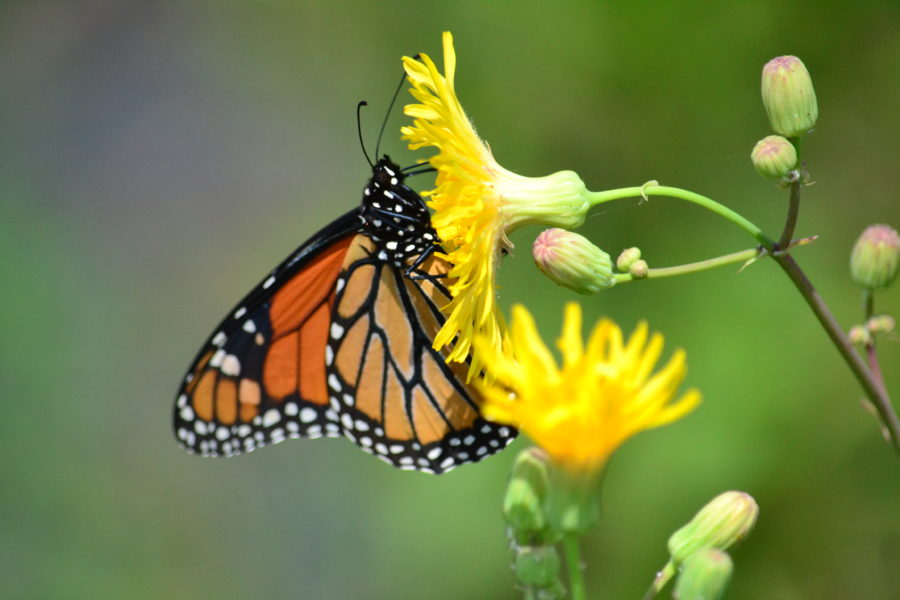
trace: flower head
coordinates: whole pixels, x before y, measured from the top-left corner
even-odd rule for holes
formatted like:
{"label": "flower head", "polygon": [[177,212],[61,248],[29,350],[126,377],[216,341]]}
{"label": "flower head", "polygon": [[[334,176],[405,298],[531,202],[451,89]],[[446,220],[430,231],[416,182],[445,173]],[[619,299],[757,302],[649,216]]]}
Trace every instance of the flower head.
{"label": "flower head", "polygon": [[[412,150],[434,145],[439,153],[427,159],[438,172],[435,189],[423,193],[433,210],[432,221],[446,253],[440,255],[454,265],[449,274],[455,280],[450,289],[453,299],[446,308],[448,319],[433,342],[436,348],[453,344],[447,360],[463,361],[469,356],[474,335],[485,336],[494,348],[502,344],[502,320],[496,302],[494,277],[501,249],[512,247],[506,235],[519,226],[531,223],[572,228],[583,223],[588,207],[587,192],[581,179],[569,170],[538,178],[523,177],[505,169],[496,162],[488,146],[479,138],[461,106],[454,88],[456,58],[451,34],[446,31],[443,35],[444,71],[443,76],[429,56],[422,54],[417,58],[403,57],[404,66],[417,103],[405,107],[405,114],[413,118],[413,124],[400,129]],[[479,372],[483,365],[482,357],[474,351],[470,373]]]}
{"label": "flower head", "polygon": [[673,402],[678,387],[686,374],[685,353],[679,349],[659,372],[651,373],[663,349],[663,338],[659,333],[649,337],[647,324],[642,322],[626,342],[619,327],[607,319],[599,320],[585,346],[581,333],[582,311],[577,303],[569,303],[566,308],[562,335],[557,343],[563,359],[561,368],[539,336],[532,317],[522,305],[515,305],[506,350],[494,349],[486,338],[476,338],[476,346],[485,352],[485,358],[496,378],[493,382],[478,382],[484,397],[481,409],[486,419],[518,426],[549,454],[555,464],[572,473],[594,473],[604,466],[610,455],[626,440],[641,431],[670,423],[690,412],[700,401],[700,393],[692,388]]}

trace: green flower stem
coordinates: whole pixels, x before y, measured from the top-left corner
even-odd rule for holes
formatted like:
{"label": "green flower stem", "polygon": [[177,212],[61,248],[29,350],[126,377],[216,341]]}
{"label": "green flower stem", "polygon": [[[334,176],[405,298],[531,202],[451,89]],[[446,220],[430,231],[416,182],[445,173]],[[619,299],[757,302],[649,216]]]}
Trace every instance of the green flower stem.
{"label": "green flower stem", "polygon": [[643,597],[643,600],[653,600],[671,579],[676,573],[676,568],[673,562],[670,560],[661,571],[658,572],[653,582]]}
{"label": "green flower stem", "polygon": [[[752,260],[760,256],[760,248],[754,248],[725,255],[701,261],[671,267],[657,268],[652,268],[647,271],[647,275],[639,279],[662,278],[698,272],[730,264]],[[629,273],[616,273],[614,277],[616,284],[637,280]]]}
{"label": "green flower stem", "polygon": [[569,577],[570,596],[572,600],[586,600],[586,594],[581,560],[579,540],[576,534],[569,533],[564,535],[563,539],[563,543],[566,561]]}
{"label": "green flower stem", "polygon": [[765,248],[771,252],[776,250],[775,242],[763,233],[761,229],[738,213],[711,199],[691,191],[678,188],[650,184],[640,187],[633,187],[589,193],[590,198],[589,202],[592,207],[608,201],[632,197],[663,196],[678,198],[701,206],[723,217],[743,229],[752,236]]}

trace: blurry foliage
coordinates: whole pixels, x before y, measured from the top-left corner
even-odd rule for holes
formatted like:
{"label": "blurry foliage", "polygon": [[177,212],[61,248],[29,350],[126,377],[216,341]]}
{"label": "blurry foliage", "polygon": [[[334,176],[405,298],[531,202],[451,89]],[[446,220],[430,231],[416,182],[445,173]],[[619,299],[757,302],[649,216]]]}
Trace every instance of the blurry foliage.
{"label": "blurry foliage", "polygon": [[[369,171],[356,141],[355,102],[371,102],[362,127],[370,148],[400,72],[399,56],[423,50],[439,57],[439,31],[450,28],[457,38],[459,96],[502,165],[527,175],[574,168],[594,190],[655,180],[704,193],[741,211],[774,234],[783,219],[786,196],[752,171],[748,152],[768,130],[758,91],[760,68],[773,55],[801,56],[814,78],[822,116],[803,149],[816,185],[806,191],[798,234],[822,237],[795,254],[846,327],[861,320],[859,298],[847,275],[848,250],[861,230],[872,221],[900,225],[897,179],[900,43],[895,2],[620,3],[458,2],[71,2],[37,0],[0,4],[0,229],[3,330],[0,357],[5,413],[0,423],[0,596],[12,598],[515,598],[499,507],[512,452],[439,478],[394,471],[342,441],[295,442],[228,461],[202,460],[179,451],[169,430],[172,393],[197,346],[224,311],[289,250],[356,201]],[[609,314],[628,330],[642,317],[689,353],[689,384],[702,388],[706,401],[690,419],[628,443],[610,465],[602,500],[604,517],[585,548],[593,597],[637,598],[665,557],[665,538],[709,497],[728,488],[750,491],[762,507],[757,529],[735,557],[734,597],[782,598],[890,597],[900,588],[897,459],[859,404],[861,392],[795,291],[775,266],[762,261],[740,275],[728,268],[687,278],[631,284],[583,301],[587,321]],[[749,237],[697,209],[662,199],[603,208],[579,231],[612,253],[639,244],[651,266],[664,266],[752,246]],[[568,293],[541,278],[527,252],[537,230],[516,233],[517,252],[503,264],[501,302],[525,301],[551,336]],[[881,353],[889,388],[900,398],[898,343],[884,342]],[[395,135],[402,118],[395,107],[382,149],[403,163],[415,159]],[[897,286],[879,298],[879,310],[900,312]]]}

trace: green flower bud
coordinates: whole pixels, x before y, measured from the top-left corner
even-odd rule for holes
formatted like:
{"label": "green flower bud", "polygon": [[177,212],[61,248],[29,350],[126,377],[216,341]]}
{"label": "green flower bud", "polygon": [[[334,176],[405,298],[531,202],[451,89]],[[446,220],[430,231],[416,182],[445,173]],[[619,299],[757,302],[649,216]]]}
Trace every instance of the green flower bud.
{"label": "green flower bud", "polygon": [[527,546],[518,549],[513,568],[517,578],[523,585],[540,588],[552,588],[559,580],[561,562],[555,546]]}
{"label": "green flower bud", "polygon": [[581,235],[558,228],[552,228],[541,233],[533,244],[533,256],[536,264],[543,273],[558,284],[569,288],[581,294],[589,295],[613,286],[615,282],[612,272],[612,262],[610,256]]}
{"label": "green flower bud", "polygon": [[641,252],[639,248],[635,247],[625,249],[621,252],[616,261],[616,267],[621,272],[628,272],[632,264],[636,261],[641,258]]}
{"label": "green flower bud", "polygon": [[862,325],[854,325],[848,332],[848,338],[851,343],[856,346],[864,346],[868,344],[872,341],[872,337],[867,327]]}
{"label": "green flower bud", "polygon": [[894,331],[896,323],[892,316],[886,314],[882,314],[871,317],[866,323],[866,329],[873,335],[882,335],[890,333]]}
{"label": "green flower bud", "polygon": [[759,141],[755,146],[751,154],[752,163],[757,172],[764,177],[778,179],[785,177],[796,166],[797,156],[795,148],[786,138],[775,135],[770,135]]}
{"label": "green flower bud", "polygon": [[856,283],[866,288],[873,289],[880,289],[888,287],[897,276],[900,269],[900,238],[896,230],[887,225],[870,225],[861,235],[854,246],[851,255],[850,264],[851,276]]}
{"label": "green flower bud", "polygon": [[642,260],[637,260],[630,265],[629,272],[633,278],[638,279],[646,278],[648,274],[649,268],[647,262],[641,259]]}
{"label": "green flower bud", "polygon": [[510,534],[517,543],[524,544],[539,542],[551,542],[543,507],[548,487],[548,458],[543,450],[533,447],[520,452],[515,460],[503,503],[503,513],[510,528]]}
{"label": "green flower bud", "polygon": [[685,560],[674,589],[673,596],[676,600],[718,600],[723,598],[733,571],[733,562],[728,554],[720,550],[708,547],[693,554]]}
{"label": "green flower bud", "polygon": [[682,564],[690,555],[703,548],[716,548],[724,550],[747,535],[755,524],[758,513],[758,507],[754,499],[747,493],[736,491],[729,491],[719,495],[702,508],[689,523],[678,530],[669,538],[668,546],[673,562],[677,565]]}
{"label": "green flower bud", "polygon": [[792,56],[782,56],[770,60],[764,67],[762,73],[762,98],[772,129],[777,133],[786,137],[801,136],[814,127],[818,116],[817,101],[810,76],[805,66],[799,58]]}

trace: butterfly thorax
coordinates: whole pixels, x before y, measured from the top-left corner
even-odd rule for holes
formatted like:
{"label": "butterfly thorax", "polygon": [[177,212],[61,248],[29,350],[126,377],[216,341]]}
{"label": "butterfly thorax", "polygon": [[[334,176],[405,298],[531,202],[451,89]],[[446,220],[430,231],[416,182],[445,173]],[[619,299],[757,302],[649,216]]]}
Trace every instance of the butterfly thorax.
{"label": "butterfly thorax", "polygon": [[365,232],[384,254],[383,259],[399,267],[408,264],[411,259],[415,259],[435,245],[437,237],[430,220],[430,214],[420,195],[404,184],[405,176],[401,169],[385,155],[377,163],[373,169],[373,175],[365,187],[360,214]]}

